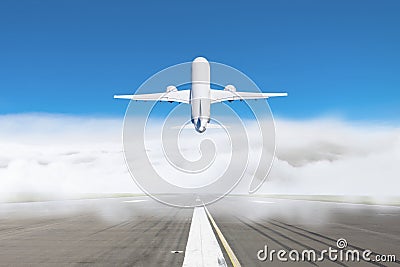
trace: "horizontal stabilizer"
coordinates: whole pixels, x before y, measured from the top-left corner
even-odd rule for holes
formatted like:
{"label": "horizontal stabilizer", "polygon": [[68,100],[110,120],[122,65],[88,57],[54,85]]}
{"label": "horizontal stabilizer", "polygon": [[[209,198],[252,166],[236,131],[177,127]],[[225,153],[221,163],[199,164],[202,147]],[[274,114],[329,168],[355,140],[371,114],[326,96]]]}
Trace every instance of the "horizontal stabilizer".
{"label": "horizontal stabilizer", "polygon": [[[212,123],[208,123],[206,126],[207,129],[220,129],[229,128],[229,126],[222,126],[218,124]],[[194,129],[194,125],[191,123],[189,123],[183,126],[175,126],[171,128],[175,129]]]}

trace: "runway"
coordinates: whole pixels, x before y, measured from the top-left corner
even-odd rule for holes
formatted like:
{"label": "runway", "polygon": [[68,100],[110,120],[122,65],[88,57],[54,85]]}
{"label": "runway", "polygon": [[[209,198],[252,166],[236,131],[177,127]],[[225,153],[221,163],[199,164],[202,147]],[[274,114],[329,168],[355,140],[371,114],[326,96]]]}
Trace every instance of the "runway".
{"label": "runway", "polygon": [[[182,266],[185,257],[189,257],[186,252],[193,215],[193,209],[182,209],[166,206],[146,197],[121,198],[40,202],[32,203],[0,203],[0,266]],[[399,266],[400,250],[400,207],[394,207],[279,199],[273,198],[231,196],[206,207],[241,266]],[[282,262],[277,259],[261,261],[257,258],[257,253],[267,245],[269,249],[299,250],[312,249],[319,252],[330,247],[336,248],[336,240],[343,237],[347,242],[347,249],[372,250],[371,259],[378,254],[396,255],[397,262],[354,262],[332,261],[325,257],[321,262]],[[228,266],[235,266],[214,226],[213,231]]]}
{"label": "runway", "polygon": [[[209,208],[224,235],[243,266],[376,266],[399,266],[400,244],[400,207],[373,206],[369,205],[278,199],[250,198],[226,198],[224,203],[219,203]],[[301,251],[305,249],[312,249],[318,252],[329,247],[336,248],[336,241],[340,238],[346,239],[348,244],[347,248],[361,250],[368,249],[373,251],[371,258],[376,254],[396,254],[397,263],[359,262],[333,262],[326,258],[322,261],[314,264],[307,262],[279,262],[276,257],[272,262],[268,260],[262,262],[257,259],[257,252],[266,245],[271,249],[279,250],[283,249],[287,251],[294,249]],[[236,212],[221,213],[222,206],[233,206]]]}

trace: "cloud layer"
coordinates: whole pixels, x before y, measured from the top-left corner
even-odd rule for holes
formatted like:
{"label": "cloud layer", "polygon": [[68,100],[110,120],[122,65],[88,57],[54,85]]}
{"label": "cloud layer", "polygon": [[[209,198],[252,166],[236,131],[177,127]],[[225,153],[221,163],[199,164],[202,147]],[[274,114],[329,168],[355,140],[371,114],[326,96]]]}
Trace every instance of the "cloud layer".
{"label": "cloud layer", "polygon": [[308,194],[370,195],[383,196],[389,195],[397,196],[400,183],[400,128],[387,126],[351,124],[336,120],[322,119],[323,120],[293,122],[280,120],[276,121],[277,144],[276,159],[268,182],[262,189],[267,192]]}
{"label": "cloud layer", "polygon": [[13,116],[0,116],[0,199],[15,198],[16,194],[44,194],[49,197],[67,197],[87,193],[137,192],[138,191],[129,175],[124,163],[121,140],[121,121],[114,119],[95,119],[91,118],[41,115],[11,115]]}
{"label": "cloud layer", "polygon": [[[0,200],[7,200],[21,193],[42,194],[53,196],[68,196],[89,193],[103,193],[140,192],[132,180],[126,168],[122,151],[121,131],[122,119],[79,117],[37,114],[35,115],[0,115]],[[277,151],[273,167],[267,180],[258,193],[373,195],[381,196],[398,194],[397,190],[400,185],[400,127],[365,125],[354,125],[337,120],[321,119],[312,121],[276,120]]]}

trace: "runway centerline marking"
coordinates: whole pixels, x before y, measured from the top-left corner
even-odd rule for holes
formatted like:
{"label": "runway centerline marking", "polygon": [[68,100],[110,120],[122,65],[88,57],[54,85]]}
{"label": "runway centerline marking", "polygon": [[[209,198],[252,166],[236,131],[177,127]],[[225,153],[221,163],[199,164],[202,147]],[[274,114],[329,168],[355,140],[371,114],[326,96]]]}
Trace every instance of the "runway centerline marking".
{"label": "runway centerline marking", "polygon": [[233,266],[234,267],[241,267],[241,265],[239,261],[233,251],[217,225],[215,221],[206,207],[204,207],[205,210],[216,232],[228,255]]}
{"label": "runway centerline marking", "polygon": [[184,257],[183,266],[207,266],[216,267],[227,266],[221,249],[215,236],[209,221],[204,207],[195,207],[194,210],[187,243]]}
{"label": "runway centerline marking", "polygon": [[122,201],[125,203],[135,203],[147,201],[149,200],[145,200],[141,199],[143,200],[132,200]]}

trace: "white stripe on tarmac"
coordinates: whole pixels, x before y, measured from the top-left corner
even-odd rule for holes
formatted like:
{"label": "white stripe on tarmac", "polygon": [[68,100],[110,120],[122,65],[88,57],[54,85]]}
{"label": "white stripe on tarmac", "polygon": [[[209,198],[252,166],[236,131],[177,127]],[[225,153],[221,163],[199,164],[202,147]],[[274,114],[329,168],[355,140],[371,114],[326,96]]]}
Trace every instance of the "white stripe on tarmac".
{"label": "white stripe on tarmac", "polygon": [[268,201],[255,200],[251,202],[257,203],[272,204],[274,204],[276,202]]}
{"label": "white stripe on tarmac", "polygon": [[191,224],[190,228],[188,241],[186,246],[185,255],[183,263],[183,266],[188,266],[192,267],[201,266],[208,266],[212,267],[214,266],[218,267],[223,266],[227,266],[220,247],[210,224],[206,213],[204,207],[195,207],[194,210]]}
{"label": "white stripe on tarmac", "polygon": [[144,199],[140,200],[134,200],[122,201],[125,203],[135,203],[147,201],[148,200],[142,200]]}

